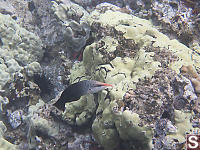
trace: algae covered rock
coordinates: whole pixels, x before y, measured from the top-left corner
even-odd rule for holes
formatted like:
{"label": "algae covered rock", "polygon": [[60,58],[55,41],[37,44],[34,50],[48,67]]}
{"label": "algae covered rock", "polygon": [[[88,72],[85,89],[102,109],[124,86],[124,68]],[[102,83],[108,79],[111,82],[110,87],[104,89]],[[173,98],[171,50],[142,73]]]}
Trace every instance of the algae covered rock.
{"label": "algae covered rock", "polygon": [[[98,142],[106,149],[114,149],[119,146],[119,142],[114,142],[123,140],[125,144],[120,144],[129,149],[149,149],[153,147],[152,138],[157,135],[154,132],[156,122],[161,118],[166,119],[173,124],[168,123],[167,127],[171,129],[173,125],[180,129],[184,121],[179,125],[176,119],[177,115],[176,110],[178,105],[177,101],[181,101],[181,97],[176,97],[176,87],[174,83],[179,83],[179,89],[192,96],[188,103],[196,100],[194,90],[192,90],[190,81],[186,80],[181,82],[177,82],[182,65],[192,65],[198,69],[200,66],[200,56],[195,53],[190,49],[176,40],[172,40],[154,28],[150,21],[142,19],[126,13],[121,12],[119,8],[107,3],[102,3],[90,14],[88,21],[91,27],[91,35],[95,38],[94,42],[86,47],[83,54],[83,61],[74,65],[71,71],[71,82],[84,78],[97,80],[115,85],[114,87],[106,92],[104,91],[98,95],[98,106],[95,119],[92,126],[93,133]],[[186,102],[181,108],[188,109]],[[177,146],[183,141],[179,138]],[[176,130],[176,134],[179,134],[179,129]],[[188,131],[189,127],[183,131]],[[186,99],[185,94],[182,98]],[[181,135],[184,136],[182,131]]]}

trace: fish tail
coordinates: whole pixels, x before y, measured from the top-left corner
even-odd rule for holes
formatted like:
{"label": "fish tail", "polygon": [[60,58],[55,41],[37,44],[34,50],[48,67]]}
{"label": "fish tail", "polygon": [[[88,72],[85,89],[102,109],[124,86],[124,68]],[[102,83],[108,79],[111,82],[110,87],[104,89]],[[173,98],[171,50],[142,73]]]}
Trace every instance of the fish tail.
{"label": "fish tail", "polygon": [[60,110],[64,111],[65,109],[65,103],[63,103],[63,102],[60,98],[56,103],[52,104]]}

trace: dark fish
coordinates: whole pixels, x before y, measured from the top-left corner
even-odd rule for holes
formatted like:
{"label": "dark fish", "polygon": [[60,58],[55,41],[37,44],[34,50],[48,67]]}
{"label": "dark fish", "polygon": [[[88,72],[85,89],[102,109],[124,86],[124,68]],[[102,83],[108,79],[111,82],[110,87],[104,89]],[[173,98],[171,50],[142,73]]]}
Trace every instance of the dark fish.
{"label": "dark fish", "polygon": [[96,93],[108,87],[112,87],[112,85],[110,84],[100,82],[92,80],[85,80],[72,84],[65,89],[62,93],[60,97],[57,102],[52,105],[56,106],[59,109],[64,111],[65,107],[65,103],[68,102],[76,101],[77,100],[82,96],[87,94],[91,94]]}

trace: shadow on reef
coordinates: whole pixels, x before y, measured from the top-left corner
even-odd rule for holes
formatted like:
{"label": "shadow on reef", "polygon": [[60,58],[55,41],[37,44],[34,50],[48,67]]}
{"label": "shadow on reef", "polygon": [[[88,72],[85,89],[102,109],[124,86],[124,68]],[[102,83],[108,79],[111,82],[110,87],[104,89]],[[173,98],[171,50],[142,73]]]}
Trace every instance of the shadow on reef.
{"label": "shadow on reef", "polygon": [[43,74],[34,74],[33,79],[35,84],[36,83],[38,85],[41,91],[40,96],[44,99],[42,100],[48,101],[47,97],[48,98],[51,97],[55,97],[54,87],[55,89],[55,87],[47,77]]}

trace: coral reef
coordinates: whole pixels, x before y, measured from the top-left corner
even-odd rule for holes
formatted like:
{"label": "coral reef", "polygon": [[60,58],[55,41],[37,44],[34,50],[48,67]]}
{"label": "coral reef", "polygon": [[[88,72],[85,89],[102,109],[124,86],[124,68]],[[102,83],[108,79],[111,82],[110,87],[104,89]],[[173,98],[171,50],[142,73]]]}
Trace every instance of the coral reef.
{"label": "coral reef", "polygon": [[18,72],[13,75],[13,80],[8,82],[3,88],[4,92],[3,91],[2,96],[5,98],[3,99],[8,99],[8,101],[6,105],[4,107],[8,110],[14,111],[18,109],[22,109],[27,105],[35,104],[37,103],[39,98],[40,98],[40,90],[38,86],[32,81],[30,81],[25,72],[23,72],[24,70],[20,71],[22,72]]}
{"label": "coral reef", "polygon": [[26,65],[36,61],[40,61],[43,55],[42,44],[40,38],[35,35],[16,24],[16,22],[10,17],[9,16],[0,14],[0,25],[1,37],[2,45],[0,50],[1,52],[0,59],[1,57],[1,75],[0,88],[2,88],[8,81],[8,80],[12,79],[12,74],[21,70]]}
{"label": "coral reef", "polygon": [[82,126],[88,122],[92,117],[95,112],[96,106],[95,102],[94,101],[94,97],[92,94],[88,96],[83,96],[77,101],[71,103],[67,103],[65,106],[66,108],[64,113],[63,114],[63,120],[65,120],[68,124],[73,125]]}
{"label": "coral reef", "polygon": [[166,29],[167,30],[168,30],[167,27],[171,29],[171,33],[175,35],[173,32],[175,32],[177,36],[180,40],[183,43],[187,45],[192,42],[193,42],[194,38],[194,33],[197,37],[198,35],[198,33],[195,26],[195,19],[194,19],[196,15],[193,13],[193,9],[184,5],[183,1],[179,2],[175,0],[171,1],[171,2],[166,0],[164,3],[157,2],[157,1],[152,4],[154,6],[152,7],[153,15],[160,21],[158,22],[162,22]]}
{"label": "coral reef", "polygon": [[[69,73],[67,73],[71,63],[68,57],[69,55],[67,45],[70,47],[70,42],[64,38],[65,36],[69,36],[66,32],[66,28],[61,21],[55,14],[53,7],[53,3],[48,0],[33,0],[27,1],[25,0],[21,1],[12,0],[8,1],[1,1],[1,6],[2,14],[6,14],[11,16],[16,22],[29,31],[34,33],[39,36],[42,43],[42,50],[44,51],[44,55],[39,55],[43,58],[40,64],[41,68],[40,69],[40,76],[44,76],[47,79],[51,79],[53,91],[52,89],[48,96],[46,93],[43,97],[46,101],[51,99],[55,97],[60,91],[64,89],[64,85],[68,84],[68,77]],[[10,79],[7,73],[1,72],[3,79],[1,82],[5,82]],[[69,22],[69,19],[65,20]],[[1,66],[1,68],[5,66]],[[2,45],[2,40],[1,43]]]}
{"label": "coral reef", "polygon": [[[41,60],[44,51],[42,49],[42,45],[41,41],[38,36],[20,27],[10,16],[1,14],[0,16],[1,32],[1,40],[3,44],[1,48],[2,50],[3,48],[4,52],[1,52],[1,54],[5,62],[10,61],[10,64],[12,64],[12,57],[14,60],[18,62],[14,62],[15,64],[18,63],[24,65],[25,65],[32,62]],[[9,65],[7,66],[11,66],[13,65]],[[16,68],[18,68],[17,65]]]}
{"label": "coral reef", "polygon": [[16,129],[17,127],[21,125],[22,121],[21,120],[21,111],[15,111],[10,114],[8,113],[7,115],[9,116],[8,120],[9,118],[9,122],[12,127],[12,128]]}
{"label": "coral reef", "polygon": [[[106,149],[113,149],[120,146],[118,141],[129,141],[127,146],[121,145],[127,148],[147,149],[153,146],[152,141],[153,131],[157,129],[153,126],[161,117],[167,119],[167,122],[172,122],[171,129],[175,125],[177,128],[176,134],[183,137],[185,132],[190,131],[189,127],[183,130],[181,126],[184,124],[184,120],[179,124],[176,118],[178,109],[184,112],[190,109],[186,106],[197,99],[192,86],[191,82],[183,77],[179,77],[180,69],[182,65],[193,65],[199,68],[199,56],[190,49],[176,40],[171,40],[166,36],[153,27],[149,21],[132,16],[126,13],[121,12],[118,7],[107,3],[104,3],[97,6],[88,18],[91,28],[91,33],[96,41],[85,48],[83,55],[83,61],[74,65],[71,71],[71,82],[84,79],[93,79],[112,84],[114,85],[113,89],[101,93],[98,97],[98,107],[96,113],[96,117],[93,123],[92,127],[94,135],[98,142]],[[180,146],[184,139],[176,137],[177,141],[176,146]],[[191,127],[190,116],[185,119]],[[125,93],[130,90],[132,91],[129,97]],[[175,84],[177,84],[179,91],[175,91]],[[182,107],[178,108],[179,104],[183,102]],[[129,142],[134,140],[138,142]],[[169,140],[167,145],[170,146]],[[180,129],[182,132],[178,133]]]}
{"label": "coral reef", "polygon": [[[59,135],[59,125],[49,120],[47,120],[47,118],[50,112],[49,112],[45,109],[44,108],[44,102],[42,102],[41,100],[35,105],[33,105],[29,107],[28,115],[27,116],[23,116],[23,120],[27,122],[28,125],[29,123],[27,138],[29,142],[29,149],[32,149],[37,147],[41,144],[38,145],[37,143],[43,142],[42,140],[43,136],[46,136],[54,138]],[[48,107],[47,105],[46,107]]]}
{"label": "coral reef", "polygon": [[53,8],[52,9],[54,10],[55,14],[59,20],[65,28],[64,33],[66,43],[67,41],[67,46],[68,50],[78,52],[86,45],[86,42],[89,37],[90,33],[90,28],[87,23],[86,20],[86,19],[88,16],[89,15],[87,11],[85,10],[80,6],[71,2],[63,1],[62,1],[58,3],[54,2],[53,4]]}
{"label": "coral reef", "polygon": [[199,16],[200,4],[198,0],[163,0],[165,1],[153,0],[149,1],[145,0],[119,0],[115,1],[109,0],[94,1],[86,0],[82,1],[78,0],[72,0],[76,3],[83,6],[87,11],[93,11],[95,6],[99,4],[105,2],[111,3],[117,6],[122,10],[129,13],[139,17],[141,18],[150,19],[155,26],[156,24],[156,28],[163,33],[167,35],[171,38],[175,38],[186,45],[191,47],[192,48],[194,43],[196,43],[200,44],[200,42],[198,38],[199,36]]}
{"label": "coral reef", "polygon": [[[44,0],[11,0],[7,1],[0,1],[0,132],[0,149],[41,149],[60,150],[64,149],[89,150],[103,149],[108,150],[120,149],[131,150],[149,150],[180,149],[184,147],[185,135],[200,128],[199,118],[200,114],[200,56],[198,36],[199,26],[199,5],[194,5],[195,0],[188,1],[184,0],[179,1],[175,0],[154,1],[140,0],[108,0],[113,4],[105,3],[107,0],[96,1],[86,0],[56,0],[52,1]],[[85,79],[90,80],[96,80],[114,85],[112,89],[107,89],[93,95],[91,94],[82,96],[79,100],[65,103],[65,112],[60,111],[51,105],[59,99],[59,93],[68,85]],[[83,56],[83,61],[71,62],[69,57],[71,53],[75,56]],[[155,27],[156,22],[163,25]],[[135,16],[151,19],[146,20]],[[163,34],[167,32],[169,37]],[[182,44],[176,39],[181,40]]]}
{"label": "coral reef", "polygon": [[[37,94],[39,97],[39,89],[33,82],[29,81],[26,76],[32,77],[34,73],[39,72],[41,68],[39,62],[42,58],[44,52],[42,48],[42,43],[39,37],[23,28],[19,25],[16,22],[13,18],[8,15],[0,14],[0,29],[1,33],[0,35],[1,39],[0,58],[1,62],[0,66],[1,66],[0,80],[1,100],[0,99],[1,109],[0,120],[7,121],[6,126],[10,126],[15,129],[19,127],[22,123],[21,117],[22,113],[21,109],[25,107],[29,103],[37,103]],[[7,133],[4,137],[5,138],[1,138],[1,148],[6,149],[17,149],[17,146],[12,144],[6,140]],[[25,73],[26,71],[27,68],[27,73]],[[8,130],[5,132],[9,132]],[[7,118],[8,119],[2,119]]]}
{"label": "coral reef", "polygon": [[[28,115],[23,115],[23,122],[27,122],[28,130],[27,138],[28,142],[28,148],[30,149],[39,148],[58,149],[75,149],[79,150],[84,149],[89,150],[92,146],[97,145],[94,139],[89,132],[87,135],[82,135],[71,132],[73,131],[71,127],[64,122],[59,121],[54,119],[56,118],[52,114],[52,112],[56,112],[56,111],[51,105],[47,104],[46,104],[41,100],[35,105],[30,106],[28,112],[29,110]],[[22,144],[19,146],[24,147],[25,145],[26,144]]]}
{"label": "coral reef", "polygon": [[[199,32],[199,7],[200,9],[199,1],[193,0],[190,1],[186,0],[169,0],[159,1],[155,0],[148,3],[147,4],[145,0],[142,0],[142,5],[138,8],[139,7],[134,8],[129,5],[135,15],[143,18],[147,18],[152,20],[152,21],[162,33],[164,33],[169,36],[169,37],[178,39],[180,42],[192,48],[195,43],[200,43],[199,38],[198,40]],[[140,0],[135,0],[138,2],[140,2]]]}
{"label": "coral reef", "polygon": [[56,19],[52,10],[51,9],[51,1],[45,0],[32,0],[28,1],[24,0],[21,1],[17,0],[10,0],[8,1],[2,1],[0,2],[1,6],[0,11],[1,9],[2,14],[7,14],[11,16],[12,18],[16,20],[16,22],[29,31],[30,31],[38,35],[43,43],[44,47],[48,47],[55,46],[56,43],[62,41],[63,39],[62,32],[62,28],[56,20]]}
{"label": "coral reef", "polygon": [[[41,99],[40,94],[44,99],[49,101],[53,94],[63,89],[64,87],[62,82],[67,82],[66,79],[69,73],[67,73],[71,63],[66,57],[64,53],[59,53],[59,57],[56,61],[49,63],[49,55],[51,48],[48,48],[53,45],[56,51],[60,51],[61,48],[55,48],[55,44],[59,41],[63,41],[62,30],[63,29],[55,18],[54,12],[51,8],[51,3],[44,1],[41,3],[38,1],[9,1],[5,2],[1,2],[2,14],[0,14],[0,31],[1,29],[0,40],[1,51],[0,58],[0,77],[1,75],[0,84],[0,91],[1,119],[9,129],[6,132],[1,141],[1,148],[6,149],[17,149],[18,145],[22,149],[39,148],[66,149],[67,145],[68,139],[61,143],[66,136],[66,132],[64,131],[67,127],[63,125],[63,130],[59,128],[59,134],[62,133],[57,140],[57,145],[52,148],[52,144],[56,141],[51,137],[55,138],[55,134],[47,132],[45,129],[49,130],[55,125],[55,121],[50,121],[45,117],[49,117],[50,113],[44,117],[34,117],[41,114],[44,108],[39,109],[37,115],[33,115],[26,109],[31,109]],[[48,82],[43,85],[44,81],[43,79],[41,83],[41,77],[47,81],[51,81],[53,85],[51,88],[57,85],[57,87],[47,92],[49,97],[43,97],[44,91],[44,87],[45,85],[48,91]],[[71,139],[72,143],[74,135],[70,135]],[[50,137],[50,140],[46,141],[46,137]],[[32,32],[37,33],[40,37],[40,38],[33,33]],[[45,63],[37,63],[42,60]],[[62,125],[56,123],[58,127]],[[36,76],[40,76],[39,80]],[[44,54],[44,47],[46,48]]]}

